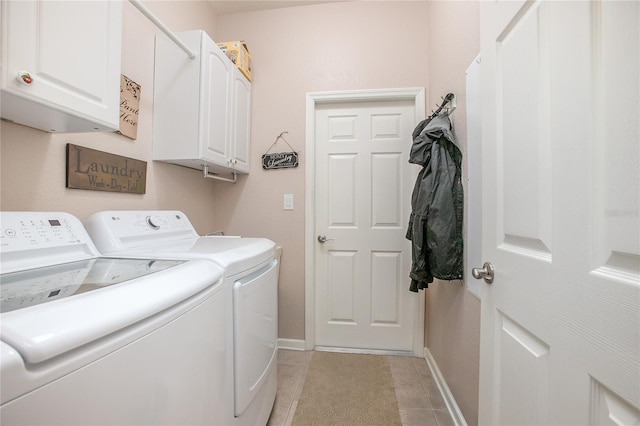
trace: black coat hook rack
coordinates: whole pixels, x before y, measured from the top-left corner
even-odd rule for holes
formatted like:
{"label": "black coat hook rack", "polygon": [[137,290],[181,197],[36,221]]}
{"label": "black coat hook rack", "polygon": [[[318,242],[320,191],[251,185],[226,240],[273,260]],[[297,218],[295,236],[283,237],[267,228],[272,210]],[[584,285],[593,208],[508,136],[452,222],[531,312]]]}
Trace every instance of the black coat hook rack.
{"label": "black coat hook rack", "polygon": [[430,118],[432,118],[439,114],[444,108],[448,103],[451,106],[447,109],[447,113],[451,113],[455,108],[455,94],[451,93],[448,93],[443,99],[442,103],[441,103],[435,111],[435,112],[432,111]]}

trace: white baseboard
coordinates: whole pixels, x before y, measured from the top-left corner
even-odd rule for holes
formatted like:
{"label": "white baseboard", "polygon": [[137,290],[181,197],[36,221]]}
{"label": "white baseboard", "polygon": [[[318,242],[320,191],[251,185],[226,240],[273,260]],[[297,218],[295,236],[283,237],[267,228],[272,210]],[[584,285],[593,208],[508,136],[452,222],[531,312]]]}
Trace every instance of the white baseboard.
{"label": "white baseboard", "polygon": [[304,351],[305,349],[305,341],[297,339],[290,339],[278,338],[278,348],[281,349],[291,350]]}
{"label": "white baseboard", "polygon": [[424,357],[441,394],[444,400],[451,417],[453,419],[455,426],[467,426],[467,423],[452,394],[441,372],[438,367],[436,362],[428,348],[424,347]]}

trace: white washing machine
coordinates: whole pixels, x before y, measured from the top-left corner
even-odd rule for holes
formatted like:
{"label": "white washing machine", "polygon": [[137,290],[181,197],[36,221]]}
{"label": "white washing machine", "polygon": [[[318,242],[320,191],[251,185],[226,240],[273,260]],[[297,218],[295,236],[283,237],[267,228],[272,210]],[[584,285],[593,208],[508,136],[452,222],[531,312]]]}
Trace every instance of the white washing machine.
{"label": "white washing machine", "polygon": [[233,292],[233,353],[229,361],[233,368],[229,370],[229,378],[233,384],[233,392],[229,392],[227,419],[227,424],[258,425],[266,424],[274,403],[277,387],[277,281],[278,267],[275,255],[275,244],[268,239],[215,236],[199,236],[185,214],[179,211],[104,211],[90,216],[85,225],[99,251],[104,254],[134,257],[148,257],[184,259],[211,259],[224,269],[224,284]]}
{"label": "white washing machine", "polygon": [[231,330],[229,302],[231,295],[222,282],[222,268],[209,261],[131,258],[125,259],[101,257],[80,221],[67,213],[2,212],[0,218],[0,321],[0,382],[1,388],[0,423],[6,425],[129,425],[225,424],[224,399],[228,390],[225,381],[229,348],[227,337]]}

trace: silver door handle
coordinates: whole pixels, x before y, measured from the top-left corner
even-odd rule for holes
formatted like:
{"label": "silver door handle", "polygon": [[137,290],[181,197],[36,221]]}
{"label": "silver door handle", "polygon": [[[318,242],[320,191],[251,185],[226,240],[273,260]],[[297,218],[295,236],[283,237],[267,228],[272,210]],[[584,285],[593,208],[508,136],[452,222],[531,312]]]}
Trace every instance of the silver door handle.
{"label": "silver door handle", "polygon": [[317,238],[318,242],[323,243],[327,242],[328,241],[334,241],[334,239],[326,239],[328,238],[324,235],[319,235]]}
{"label": "silver door handle", "polygon": [[472,276],[476,279],[484,279],[485,283],[492,284],[494,277],[494,267],[490,262],[486,262],[483,264],[483,268],[472,268]]}

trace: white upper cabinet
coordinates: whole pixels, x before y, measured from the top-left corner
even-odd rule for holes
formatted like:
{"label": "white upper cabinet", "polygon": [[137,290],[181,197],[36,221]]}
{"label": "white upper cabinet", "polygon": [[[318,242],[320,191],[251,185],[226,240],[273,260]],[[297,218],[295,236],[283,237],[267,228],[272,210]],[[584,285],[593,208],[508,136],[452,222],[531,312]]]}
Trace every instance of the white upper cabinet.
{"label": "white upper cabinet", "polygon": [[88,132],[117,130],[119,125],[120,75],[122,30],[122,1],[59,1],[46,0],[42,1],[1,1],[2,41],[1,87],[2,91],[1,114],[2,118],[24,125],[50,132]]}
{"label": "white upper cabinet", "polygon": [[231,144],[234,150],[233,163],[234,169],[239,171],[248,173],[250,164],[249,160],[250,150],[250,123],[251,101],[251,85],[241,72],[234,66],[232,78],[232,92],[233,106]]}
{"label": "white upper cabinet", "polygon": [[157,35],[156,44],[154,94],[153,159],[202,170],[206,164],[210,172],[218,174],[239,173],[249,173],[250,114],[251,104],[251,85],[207,34],[201,30],[176,33],[179,38],[197,55],[193,60],[165,35]]}

